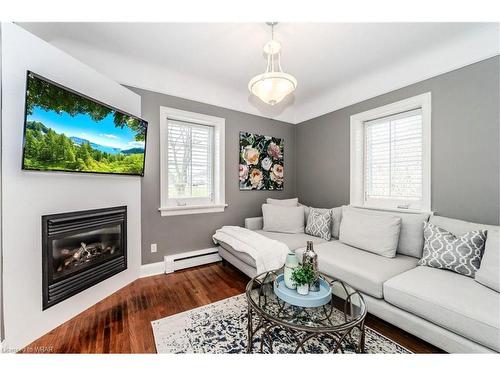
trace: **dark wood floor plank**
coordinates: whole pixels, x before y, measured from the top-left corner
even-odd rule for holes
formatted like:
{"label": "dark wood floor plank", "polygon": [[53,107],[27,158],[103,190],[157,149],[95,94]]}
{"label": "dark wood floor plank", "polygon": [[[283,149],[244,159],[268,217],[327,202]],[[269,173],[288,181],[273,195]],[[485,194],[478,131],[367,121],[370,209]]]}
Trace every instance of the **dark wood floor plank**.
{"label": "dark wood floor plank", "polygon": [[[52,353],[156,353],[150,321],[172,315],[243,293],[249,279],[233,267],[217,263],[179,271],[168,275],[161,275],[138,279],[35,341],[25,348],[25,352],[33,352],[39,347],[51,348]],[[417,353],[436,353],[441,351],[433,346],[369,314],[366,321],[368,326]]]}

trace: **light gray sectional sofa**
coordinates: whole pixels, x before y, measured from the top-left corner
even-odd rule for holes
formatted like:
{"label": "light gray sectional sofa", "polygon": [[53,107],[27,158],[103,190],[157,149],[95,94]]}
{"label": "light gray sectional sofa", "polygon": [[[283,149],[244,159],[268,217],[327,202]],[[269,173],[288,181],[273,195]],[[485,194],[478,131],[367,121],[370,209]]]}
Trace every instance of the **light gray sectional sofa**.
{"label": "light gray sectional sofa", "polygon": [[[300,259],[307,241],[311,240],[318,255],[320,271],[332,277],[343,280],[362,292],[370,313],[448,352],[457,353],[477,353],[500,352],[500,293],[479,283],[473,278],[464,276],[450,271],[416,265],[422,256],[423,242],[423,222],[428,220],[432,223],[457,235],[478,229],[485,229],[489,231],[498,231],[500,227],[472,223],[428,214],[385,211],[376,211],[355,208],[364,212],[401,217],[401,227],[396,255],[392,258],[386,257],[345,244],[338,240],[339,233],[342,229],[342,208],[334,208],[333,238],[329,241],[303,233],[289,234],[263,231],[263,218],[247,218],[244,226],[267,237],[281,241],[298,254]],[[219,251],[221,257],[252,278],[256,272],[254,260],[246,254],[238,251],[225,244],[220,244]],[[498,251],[499,243],[486,243],[486,251]],[[500,276],[497,259],[495,272]]]}

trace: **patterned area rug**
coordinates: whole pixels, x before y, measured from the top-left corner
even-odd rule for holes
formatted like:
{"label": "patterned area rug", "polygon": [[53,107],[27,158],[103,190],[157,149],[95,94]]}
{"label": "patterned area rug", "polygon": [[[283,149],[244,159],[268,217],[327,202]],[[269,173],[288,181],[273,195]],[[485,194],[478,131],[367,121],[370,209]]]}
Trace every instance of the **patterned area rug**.
{"label": "patterned area rug", "polygon": [[[151,322],[156,345],[157,353],[210,353],[214,354],[235,353],[245,353],[247,342],[247,303],[245,294],[237,296],[158,320]],[[390,354],[410,354],[409,350],[370,328],[366,326],[365,351],[371,354],[383,353]],[[291,353],[295,347],[294,342],[285,331],[277,330],[272,332],[275,353]],[[306,348],[307,353],[321,353],[325,350],[323,345],[312,341]],[[254,352],[258,352],[260,347],[259,334],[256,334],[254,341]],[[346,353],[354,353],[354,345],[348,344],[344,349]]]}

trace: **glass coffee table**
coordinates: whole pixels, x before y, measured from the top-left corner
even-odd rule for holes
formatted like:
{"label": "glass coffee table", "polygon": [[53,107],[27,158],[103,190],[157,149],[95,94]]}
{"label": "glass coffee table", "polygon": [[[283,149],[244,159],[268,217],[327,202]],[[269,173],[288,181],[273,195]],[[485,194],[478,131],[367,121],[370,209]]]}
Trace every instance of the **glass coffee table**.
{"label": "glass coffee table", "polygon": [[367,312],[366,304],[361,294],[346,283],[320,274],[321,278],[328,282],[334,294],[330,302],[320,307],[299,307],[288,304],[276,296],[273,285],[277,277],[283,273],[283,268],[258,275],[250,280],[246,288],[246,294],[248,305],[248,335],[247,352],[252,353],[256,348],[260,352],[293,352],[343,353],[347,352],[364,353],[365,327],[364,322]]}

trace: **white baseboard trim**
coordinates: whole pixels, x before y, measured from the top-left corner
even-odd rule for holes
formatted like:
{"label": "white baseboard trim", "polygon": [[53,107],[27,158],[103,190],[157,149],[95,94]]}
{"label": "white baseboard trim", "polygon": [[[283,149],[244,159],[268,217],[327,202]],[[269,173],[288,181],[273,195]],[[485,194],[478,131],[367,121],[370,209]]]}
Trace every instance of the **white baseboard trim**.
{"label": "white baseboard trim", "polygon": [[139,276],[140,278],[163,274],[165,273],[165,265],[163,261],[158,262],[149,264],[141,265],[140,270],[140,274]]}
{"label": "white baseboard trim", "polygon": [[4,340],[0,340],[0,355],[5,354],[14,354],[19,350],[9,350],[9,347],[6,338],[2,339]]}
{"label": "white baseboard trim", "polygon": [[188,268],[210,263],[221,261],[221,257],[219,256],[218,251],[216,247],[212,247],[212,248],[190,251],[172,255],[165,256],[164,260],[165,268],[165,273],[171,273],[177,270]]}
{"label": "white baseboard trim", "polygon": [[193,267],[200,265],[221,261],[222,259],[219,255],[216,247],[185,252],[167,256],[164,257],[164,261],[142,265],[140,268],[140,278],[163,274],[166,273],[171,273],[177,270]]}

